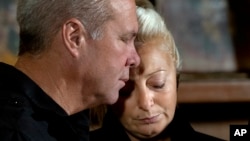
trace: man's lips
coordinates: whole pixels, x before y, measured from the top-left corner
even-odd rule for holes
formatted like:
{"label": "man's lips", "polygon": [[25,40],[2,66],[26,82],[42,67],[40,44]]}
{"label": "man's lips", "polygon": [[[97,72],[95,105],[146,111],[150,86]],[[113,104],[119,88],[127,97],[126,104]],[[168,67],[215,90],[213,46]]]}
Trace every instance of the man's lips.
{"label": "man's lips", "polygon": [[128,78],[123,78],[119,80],[123,81],[125,83],[130,79]]}
{"label": "man's lips", "polygon": [[121,83],[122,81],[123,83],[121,87],[122,89],[126,84],[126,82],[130,79],[126,78],[124,78],[120,79]]}

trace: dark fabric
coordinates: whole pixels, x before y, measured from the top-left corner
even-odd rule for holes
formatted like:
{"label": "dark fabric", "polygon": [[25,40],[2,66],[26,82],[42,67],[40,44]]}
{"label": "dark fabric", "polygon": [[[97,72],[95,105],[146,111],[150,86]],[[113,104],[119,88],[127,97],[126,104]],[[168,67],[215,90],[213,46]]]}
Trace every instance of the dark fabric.
{"label": "dark fabric", "polygon": [[89,111],[87,110],[71,116],[68,116],[65,111],[46,94],[30,79],[24,74],[12,66],[0,62],[0,130],[0,141],[89,141]]}
{"label": "dark fabric", "polygon": [[[170,124],[161,134],[156,137],[152,139],[149,140],[152,141],[156,141],[162,137],[163,135],[164,137],[169,136],[171,139],[171,141],[222,141],[224,140],[220,139],[201,133],[195,131],[187,121],[183,120],[183,116],[179,110],[177,110],[175,116],[173,120]],[[113,113],[108,110],[108,112],[105,117],[102,128],[95,130],[90,132],[90,141],[130,141],[130,140],[126,133],[124,129],[118,120],[113,114]]]}

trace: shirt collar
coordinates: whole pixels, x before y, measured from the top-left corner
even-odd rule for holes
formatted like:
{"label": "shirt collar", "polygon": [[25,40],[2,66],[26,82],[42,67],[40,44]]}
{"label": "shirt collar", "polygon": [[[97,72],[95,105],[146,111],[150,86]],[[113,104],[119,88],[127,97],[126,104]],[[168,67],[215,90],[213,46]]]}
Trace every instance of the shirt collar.
{"label": "shirt collar", "polygon": [[11,88],[18,91],[18,93],[22,93],[28,97],[33,104],[39,108],[47,111],[54,112],[59,115],[62,116],[67,116],[67,113],[51,98],[32,80],[26,75],[22,72],[14,67],[10,65],[3,63],[0,62],[0,68],[1,74],[0,72],[0,77],[5,84],[7,86],[11,85]]}

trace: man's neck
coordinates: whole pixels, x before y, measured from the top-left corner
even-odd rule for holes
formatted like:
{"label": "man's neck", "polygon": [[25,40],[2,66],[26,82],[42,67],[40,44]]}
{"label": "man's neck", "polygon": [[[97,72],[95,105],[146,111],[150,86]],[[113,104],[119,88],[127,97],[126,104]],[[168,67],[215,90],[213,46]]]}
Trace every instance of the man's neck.
{"label": "man's neck", "polygon": [[80,109],[84,109],[82,104],[81,97],[79,90],[79,85],[75,85],[73,84],[77,82],[72,82],[68,80],[65,71],[66,71],[63,65],[58,64],[54,64],[55,60],[53,61],[47,57],[41,57],[37,58],[30,55],[26,55],[19,57],[15,65],[15,67],[24,73],[29,77],[49,96],[59,105],[63,108],[68,115],[75,114],[73,113],[79,112]]}

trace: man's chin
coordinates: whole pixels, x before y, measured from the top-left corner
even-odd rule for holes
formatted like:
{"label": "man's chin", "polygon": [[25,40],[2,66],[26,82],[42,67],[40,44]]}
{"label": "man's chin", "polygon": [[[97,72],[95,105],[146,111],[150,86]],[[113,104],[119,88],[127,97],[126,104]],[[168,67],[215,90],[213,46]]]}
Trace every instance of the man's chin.
{"label": "man's chin", "polygon": [[119,94],[117,93],[112,95],[111,95],[108,97],[106,97],[105,102],[105,104],[111,105],[117,102],[118,98],[119,98]]}

